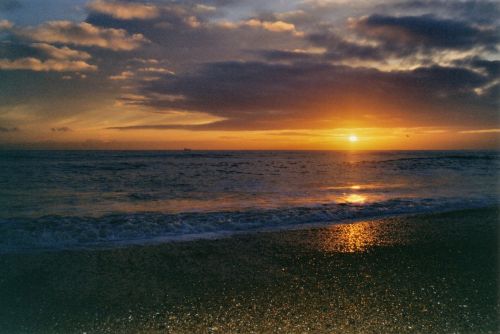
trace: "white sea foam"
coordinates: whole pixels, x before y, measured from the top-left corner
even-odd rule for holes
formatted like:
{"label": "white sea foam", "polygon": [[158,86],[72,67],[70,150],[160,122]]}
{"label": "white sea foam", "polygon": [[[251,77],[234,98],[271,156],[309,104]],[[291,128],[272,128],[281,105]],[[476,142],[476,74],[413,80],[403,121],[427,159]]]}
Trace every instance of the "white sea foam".
{"label": "white sea foam", "polygon": [[149,243],[223,237],[231,234],[264,230],[277,230],[340,223],[347,221],[369,219],[375,217],[447,211],[457,209],[486,207],[497,204],[495,198],[480,198],[466,200],[460,199],[437,199],[391,200],[384,202],[365,205],[355,204],[328,204],[305,207],[293,207],[277,209],[216,212],[180,213],[174,214],[154,212],[146,212],[123,214],[112,214],[99,217],[57,216],[46,216],[34,219],[0,219],[0,253],[48,249],[97,248]]}

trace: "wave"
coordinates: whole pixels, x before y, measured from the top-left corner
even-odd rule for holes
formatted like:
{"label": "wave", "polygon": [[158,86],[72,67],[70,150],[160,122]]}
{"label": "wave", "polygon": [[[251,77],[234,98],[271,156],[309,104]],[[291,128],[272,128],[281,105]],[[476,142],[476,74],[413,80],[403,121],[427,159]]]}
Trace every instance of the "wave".
{"label": "wave", "polygon": [[468,161],[472,160],[478,160],[485,161],[483,160],[492,161],[500,161],[500,156],[491,154],[485,154],[456,155],[440,155],[434,156],[412,157],[402,158],[379,160],[364,160],[356,162],[357,164],[372,163],[387,163],[410,162],[417,162],[424,161],[426,162],[430,160],[433,161],[458,160],[464,160]]}
{"label": "wave", "polygon": [[264,229],[284,229],[321,224],[332,224],[350,220],[358,220],[384,216],[447,211],[457,209],[485,207],[498,204],[496,198],[483,197],[474,199],[446,198],[393,199],[378,203],[364,204],[319,204],[312,206],[290,207],[275,209],[254,209],[239,211],[165,213],[151,212],[141,212],[125,214],[110,214],[99,217],[69,216],[45,216],[37,218],[0,219],[0,253],[7,253],[27,251],[72,249],[79,248],[106,248],[141,243],[193,239],[222,236],[237,233],[257,231]]}

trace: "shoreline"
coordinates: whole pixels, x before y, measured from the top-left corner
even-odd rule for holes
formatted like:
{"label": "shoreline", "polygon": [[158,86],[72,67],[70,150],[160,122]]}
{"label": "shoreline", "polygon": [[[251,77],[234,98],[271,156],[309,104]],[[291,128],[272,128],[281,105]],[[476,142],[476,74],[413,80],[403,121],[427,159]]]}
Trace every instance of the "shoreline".
{"label": "shoreline", "polygon": [[[283,232],[327,228],[332,226],[361,223],[368,221],[375,222],[390,219],[407,219],[451,213],[474,210],[489,210],[496,209],[498,206],[490,205],[482,207],[474,207],[457,210],[458,209],[450,209],[412,213],[391,213],[383,215],[379,215],[341,220],[333,222],[319,222],[280,226],[261,227],[254,229],[239,231],[224,230],[215,232],[205,232],[188,234],[171,236],[162,236],[150,238],[131,240],[121,240],[91,244],[80,247],[55,249],[54,252],[61,251],[79,250],[92,251],[118,249],[117,248],[157,246],[164,244],[173,243],[195,242],[199,240],[210,240],[214,241],[233,237],[258,235],[264,233],[278,233]],[[53,251],[48,248],[41,251]]]}
{"label": "shoreline", "polygon": [[0,327],[10,334],[25,333],[267,333],[271,332],[286,333],[320,332],[341,333],[405,333],[426,332],[495,333],[499,327],[498,270],[498,220],[500,209],[496,207],[451,212],[365,220],[360,222],[302,229],[244,234],[222,239],[189,241],[97,250],[80,250],[0,255]]}
{"label": "shoreline", "polygon": [[217,240],[247,235],[258,235],[262,233],[275,233],[299,230],[304,230],[322,228],[338,225],[351,224],[367,221],[378,221],[386,219],[399,218],[403,219],[431,215],[436,215],[456,212],[460,211],[479,210],[488,210],[497,208],[498,206],[490,203],[485,205],[471,205],[470,207],[459,209],[450,207],[448,208],[433,208],[417,212],[406,212],[368,215],[352,218],[346,218],[335,221],[320,221],[309,223],[300,223],[285,225],[281,225],[263,226],[254,228],[239,230],[226,230],[199,232],[192,233],[163,235],[152,237],[91,242],[86,242],[79,244],[40,246],[32,248],[4,248],[0,250],[0,255],[15,254],[25,254],[43,252],[84,251],[94,251],[120,249],[131,247],[144,246],[144,247],[172,243],[195,242],[199,240]]}
{"label": "shoreline", "polygon": [[[252,230],[236,231],[223,230],[216,232],[206,232],[189,234],[172,236],[162,236],[151,238],[132,240],[121,240],[110,242],[110,248],[125,248],[131,246],[151,246],[160,245],[165,243],[194,242],[201,240],[217,240],[247,235],[251,236],[263,233],[274,233],[305,230],[326,228],[337,225],[354,224],[369,221],[375,222],[388,219],[407,219],[451,213],[473,210],[487,210],[496,209],[498,206],[490,205],[482,207],[474,207],[457,210],[457,209],[434,210],[416,213],[390,213],[383,215],[378,215],[348,219],[343,219],[333,222],[318,222],[280,226],[274,226],[257,228]],[[103,247],[95,250],[103,249],[108,249],[105,242],[101,243],[97,243],[90,246],[101,246]],[[90,251],[94,249],[90,248],[81,247]],[[71,249],[61,249],[65,251]]]}

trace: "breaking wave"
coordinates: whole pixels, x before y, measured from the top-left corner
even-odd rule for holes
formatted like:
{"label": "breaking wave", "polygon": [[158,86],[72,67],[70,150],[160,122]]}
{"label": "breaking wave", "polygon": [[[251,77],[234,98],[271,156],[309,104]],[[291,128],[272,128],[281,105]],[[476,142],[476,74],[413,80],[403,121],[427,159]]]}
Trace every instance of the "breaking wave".
{"label": "breaking wave", "polygon": [[32,218],[4,219],[0,220],[0,253],[41,250],[54,250],[84,248],[102,248],[170,241],[220,237],[237,233],[265,230],[274,230],[294,228],[305,226],[340,223],[346,221],[359,220],[392,215],[439,212],[457,209],[486,207],[497,204],[495,197],[474,199],[444,198],[394,199],[378,203],[362,204],[321,204],[312,206],[292,207],[262,210],[258,209],[238,211],[168,213],[154,212],[140,212],[125,214],[110,214],[99,217],[73,216],[58,216],[54,215]]}

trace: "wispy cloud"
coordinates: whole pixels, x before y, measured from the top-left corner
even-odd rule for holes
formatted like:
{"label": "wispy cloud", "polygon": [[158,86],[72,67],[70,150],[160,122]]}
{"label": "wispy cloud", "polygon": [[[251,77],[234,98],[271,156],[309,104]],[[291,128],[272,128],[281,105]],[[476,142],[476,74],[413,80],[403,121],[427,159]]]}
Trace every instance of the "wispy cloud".
{"label": "wispy cloud", "polygon": [[479,129],[477,130],[467,130],[459,131],[459,133],[464,134],[476,134],[493,133],[500,133],[500,129]]}

